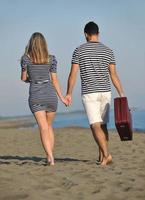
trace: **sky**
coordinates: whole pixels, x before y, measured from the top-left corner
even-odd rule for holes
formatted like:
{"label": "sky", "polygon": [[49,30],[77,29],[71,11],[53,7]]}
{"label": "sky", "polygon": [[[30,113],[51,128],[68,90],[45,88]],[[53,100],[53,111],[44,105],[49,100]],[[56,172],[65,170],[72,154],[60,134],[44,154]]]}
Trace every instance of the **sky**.
{"label": "sky", "polygon": [[[117,65],[116,66],[118,74],[124,88],[125,94],[128,98],[130,107],[145,108],[145,0],[96,0],[72,0],[74,1],[66,0],[10,0],[0,0],[0,116],[19,116],[31,114],[28,104],[29,84],[23,83],[20,79],[21,68],[20,65],[20,59],[24,52],[25,47],[32,34],[37,31],[42,32],[47,41],[49,52],[57,57],[58,65],[58,76],[64,95],[66,92],[67,79],[70,71],[72,54],[75,48],[85,42],[83,31],[85,24],[90,21],[94,21],[99,25],[100,31],[100,41],[112,49],[115,55]],[[71,107],[67,108],[59,101],[58,112],[66,112],[83,110],[81,99],[80,77],[78,73],[77,82],[73,94],[73,103]],[[116,91],[112,85],[112,99],[118,96]],[[113,99],[112,101],[112,108],[113,106]]]}

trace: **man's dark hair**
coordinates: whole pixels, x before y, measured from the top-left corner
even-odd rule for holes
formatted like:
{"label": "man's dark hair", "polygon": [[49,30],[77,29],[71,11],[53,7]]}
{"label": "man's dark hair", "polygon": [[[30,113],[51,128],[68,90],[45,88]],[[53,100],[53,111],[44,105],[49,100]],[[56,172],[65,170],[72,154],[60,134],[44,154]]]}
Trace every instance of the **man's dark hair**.
{"label": "man's dark hair", "polygon": [[90,22],[86,24],[84,29],[84,33],[87,33],[89,35],[95,35],[99,33],[99,28],[97,24],[93,22]]}

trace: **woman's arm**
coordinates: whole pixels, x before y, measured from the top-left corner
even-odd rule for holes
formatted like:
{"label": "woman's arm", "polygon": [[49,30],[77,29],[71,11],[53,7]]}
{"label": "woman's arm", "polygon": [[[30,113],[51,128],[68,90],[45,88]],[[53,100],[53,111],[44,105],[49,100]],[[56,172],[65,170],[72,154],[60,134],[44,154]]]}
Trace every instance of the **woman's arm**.
{"label": "woman's arm", "polygon": [[69,103],[67,101],[62,94],[60,85],[58,80],[57,73],[50,73],[51,75],[51,79],[56,91],[58,96],[62,102],[66,105]]}
{"label": "woman's arm", "polygon": [[27,71],[25,70],[26,71],[21,70],[21,80],[25,82],[27,79]]}
{"label": "woman's arm", "polygon": [[27,83],[28,81],[29,83],[29,78],[27,73],[27,69],[29,61],[28,60],[28,56],[24,55],[23,55],[20,62],[21,66],[21,80]]}
{"label": "woman's arm", "polygon": [[26,69],[25,72],[23,69],[21,72],[21,80],[25,82],[26,83],[30,82],[28,77]]}
{"label": "woman's arm", "polygon": [[118,93],[120,97],[123,97],[124,95],[123,86],[122,88],[121,81],[119,79],[116,69],[115,65],[114,64],[110,64],[109,67],[109,71],[112,82]]}

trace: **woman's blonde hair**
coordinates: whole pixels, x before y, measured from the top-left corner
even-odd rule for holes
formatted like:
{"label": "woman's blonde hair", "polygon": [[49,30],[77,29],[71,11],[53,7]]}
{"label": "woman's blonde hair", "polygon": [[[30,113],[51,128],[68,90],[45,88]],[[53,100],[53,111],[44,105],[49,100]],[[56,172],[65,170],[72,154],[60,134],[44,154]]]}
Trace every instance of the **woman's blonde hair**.
{"label": "woman's blonde hair", "polygon": [[49,55],[46,41],[44,37],[41,33],[37,32],[33,33],[30,39],[28,44],[25,49],[25,54],[29,56],[33,63],[40,64],[45,64],[49,62]]}

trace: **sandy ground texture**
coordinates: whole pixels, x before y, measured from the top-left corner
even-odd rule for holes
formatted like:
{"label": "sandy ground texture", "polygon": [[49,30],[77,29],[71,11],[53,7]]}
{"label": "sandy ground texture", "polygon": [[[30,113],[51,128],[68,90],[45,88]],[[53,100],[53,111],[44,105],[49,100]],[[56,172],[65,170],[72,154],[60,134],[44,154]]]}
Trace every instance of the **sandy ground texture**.
{"label": "sandy ground texture", "polygon": [[16,127],[6,129],[6,124],[0,128],[0,200],[44,200],[48,199],[55,200],[122,200],[145,200],[145,133],[135,133],[133,142],[121,142],[117,133],[112,131],[110,133],[110,151],[113,157],[113,163],[105,167],[103,167],[96,165],[97,153],[97,148],[89,129],[77,128],[67,128],[55,129],[55,159],[56,163],[55,166],[47,166],[46,163],[45,154],[41,145],[38,129],[28,128],[21,129]]}

